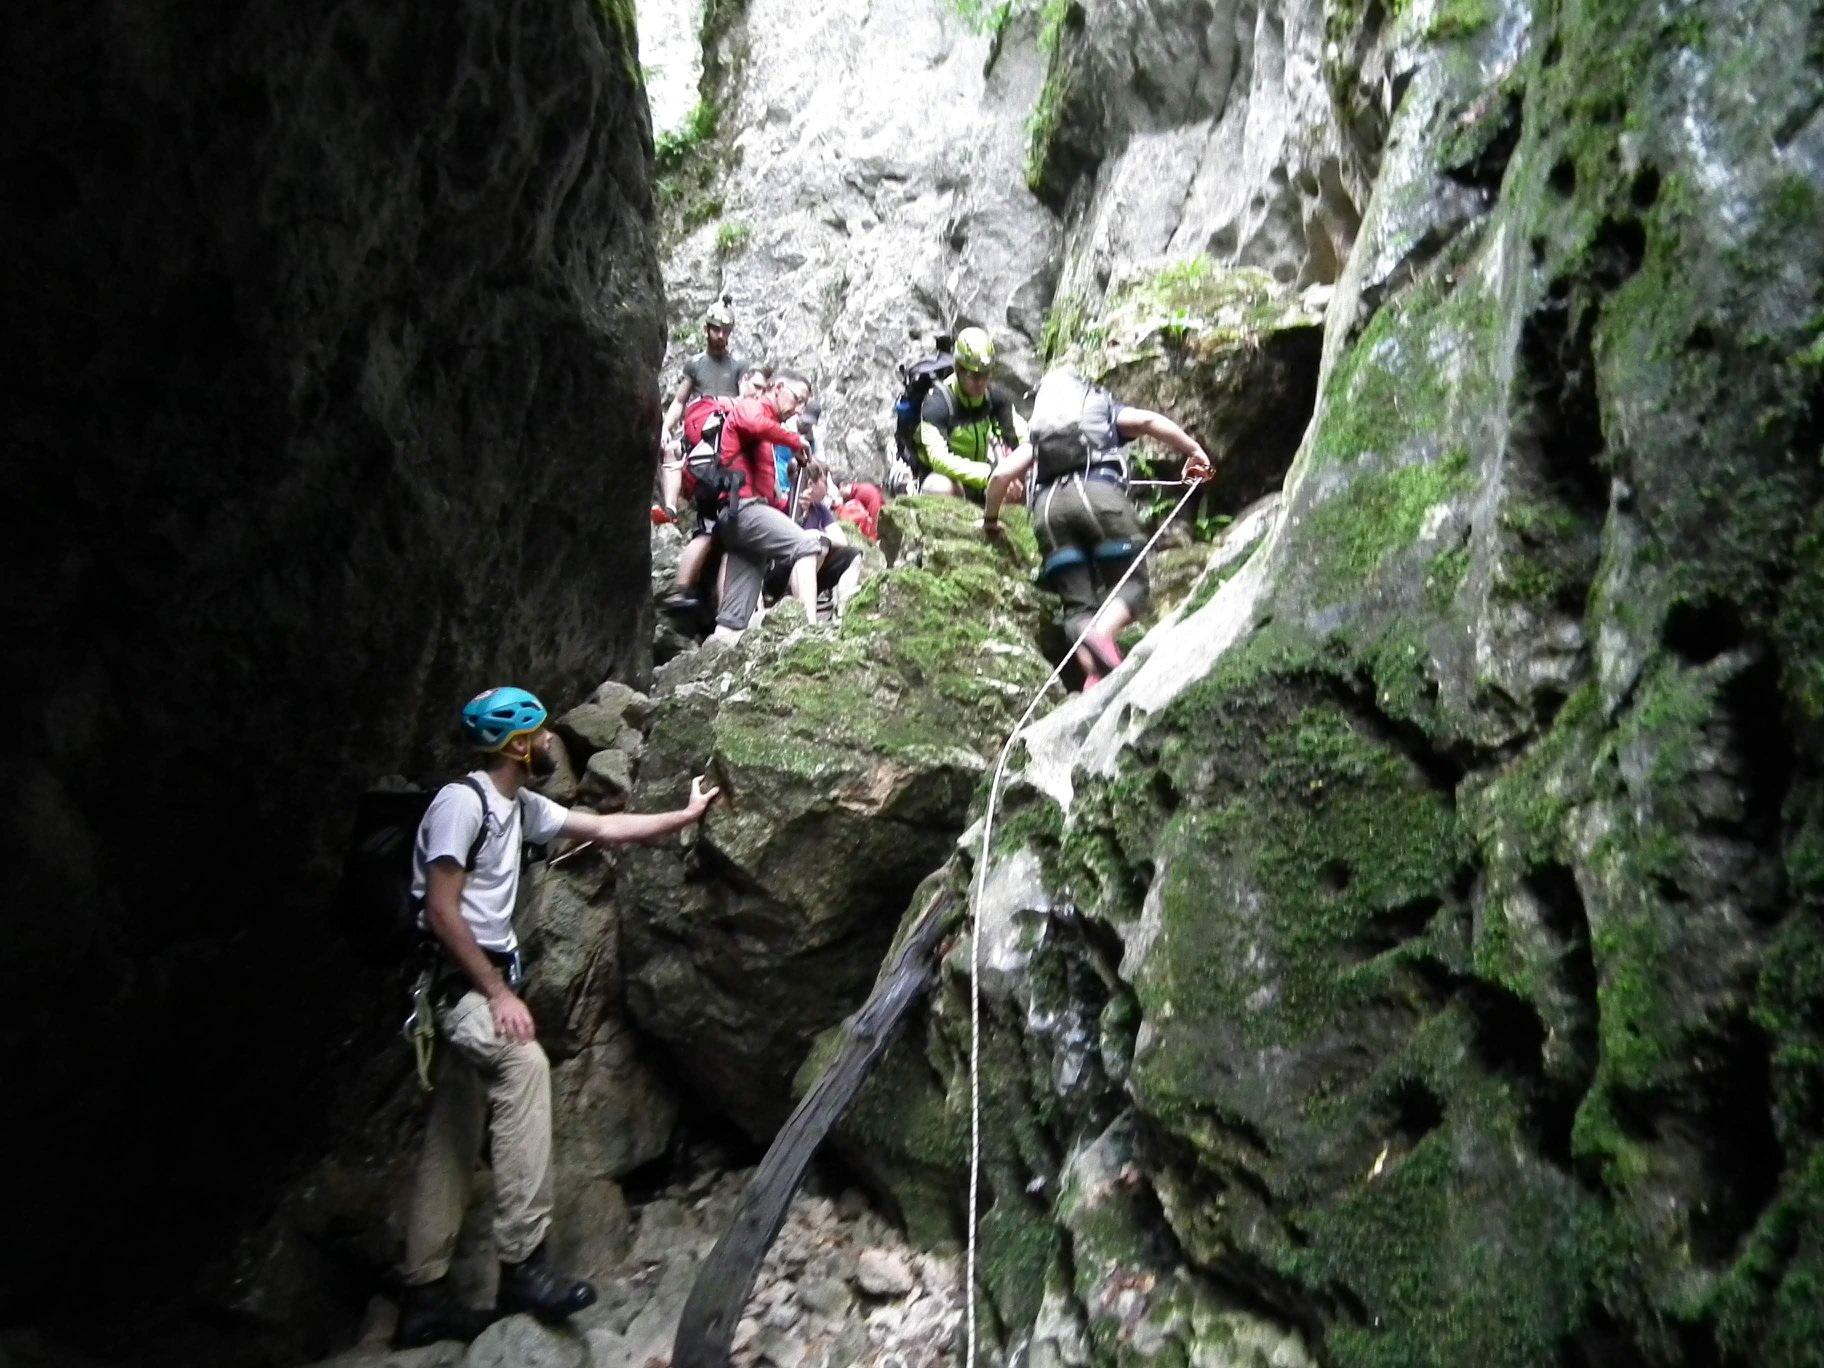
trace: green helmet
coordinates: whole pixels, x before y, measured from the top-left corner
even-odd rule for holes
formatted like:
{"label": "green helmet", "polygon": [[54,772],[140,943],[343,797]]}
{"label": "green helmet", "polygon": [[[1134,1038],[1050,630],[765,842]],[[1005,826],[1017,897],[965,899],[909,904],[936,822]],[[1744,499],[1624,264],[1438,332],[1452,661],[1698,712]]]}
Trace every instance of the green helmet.
{"label": "green helmet", "polygon": [[733,328],[735,324],[731,298],[725,294],[709,309],[705,316],[705,325],[710,327]]}
{"label": "green helmet", "polygon": [[979,327],[970,327],[962,330],[956,337],[953,348],[953,358],[957,369],[983,374],[990,370],[994,361],[994,344],[989,332]]}

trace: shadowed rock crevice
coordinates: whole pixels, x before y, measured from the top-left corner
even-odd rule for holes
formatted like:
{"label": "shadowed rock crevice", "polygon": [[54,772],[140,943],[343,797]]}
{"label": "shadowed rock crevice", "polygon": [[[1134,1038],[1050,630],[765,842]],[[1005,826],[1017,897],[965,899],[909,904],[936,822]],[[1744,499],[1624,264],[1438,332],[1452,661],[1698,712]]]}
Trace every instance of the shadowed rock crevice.
{"label": "shadowed rock crevice", "polygon": [[[392,5],[320,10],[260,1],[209,14],[103,2],[77,12],[30,6],[8,17],[16,110],[0,139],[21,209],[3,227],[17,498],[33,511],[10,538],[16,576],[40,586],[15,606],[21,670],[40,691],[9,736],[33,795],[6,904],[31,908],[10,948],[12,1017],[0,1039],[16,1059],[56,1038],[88,1060],[82,1088],[9,1089],[9,1106],[37,1121],[5,1142],[8,1165],[34,1174],[12,1216],[40,1240],[8,1252],[1,1315],[57,1316],[73,1298],[82,1330],[100,1335],[91,1294],[66,1272],[102,1251],[123,1276],[114,1324],[130,1327],[141,1290],[163,1311],[189,1304],[196,1268],[269,1213],[279,1183],[339,1134],[336,1100],[354,1036],[379,1050],[397,1026],[392,986],[350,964],[325,905],[358,794],[384,772],[451,773],[463,760],[451,724],[464,698],[506,677],[558,698],[643,669],[644,536],[625,493],[649,477],[662,321],[648,216],[646,116],[630,32],[590,0],[515,7]],[[284,1345],[287,1307],[211,1288]],[[188,1361],[233,1357],[229,1334]]]}

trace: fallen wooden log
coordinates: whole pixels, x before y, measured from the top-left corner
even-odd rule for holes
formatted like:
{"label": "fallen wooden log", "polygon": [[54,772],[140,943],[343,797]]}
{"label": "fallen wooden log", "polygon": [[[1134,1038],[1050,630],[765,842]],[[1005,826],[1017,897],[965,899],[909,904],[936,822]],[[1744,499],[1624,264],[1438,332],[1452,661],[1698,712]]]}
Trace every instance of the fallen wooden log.
{"label": "fallen wooden log", "polygon": [[954,899],[948,891],[936,898],[907,936],[872,995],[847,1024],[847,1035],[834,1058],[803,1098],[773,1142],[749,1186],[736,1217],[703,1264],[682,1313],[672,1355],[672,1368],[727,1368],[734,1331],[761,1266],[818,1147],[849,1106],[892,1041],[910,1008],[928,989],[935,975],[935,947]]}

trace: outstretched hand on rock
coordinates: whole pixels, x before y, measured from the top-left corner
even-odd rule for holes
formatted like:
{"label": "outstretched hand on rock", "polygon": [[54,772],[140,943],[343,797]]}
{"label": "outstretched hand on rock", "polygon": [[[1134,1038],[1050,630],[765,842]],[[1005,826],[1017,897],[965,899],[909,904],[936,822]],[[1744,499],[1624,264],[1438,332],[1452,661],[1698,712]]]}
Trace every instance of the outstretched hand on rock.
{"label": "outstretched hand on rock", "polygon": [[706,776],[700,775],[693,778],[690,796],[686,806],[687,810],[698,821],[721,794],[721,787],[706,787]]}

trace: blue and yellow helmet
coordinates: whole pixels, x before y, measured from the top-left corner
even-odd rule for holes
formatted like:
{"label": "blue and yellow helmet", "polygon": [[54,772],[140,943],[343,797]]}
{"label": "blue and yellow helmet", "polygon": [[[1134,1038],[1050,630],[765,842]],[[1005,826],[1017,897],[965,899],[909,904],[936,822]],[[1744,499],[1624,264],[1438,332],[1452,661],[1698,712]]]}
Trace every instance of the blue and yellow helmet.
{"label": "blue and yellow helmet", "polygon": [[462,709],[462,727],[464,735],[471,743],[485,750],[497,750],[514,736],[538,730],[545,723],[547,712],[541,702],[529,691],[512,685],[487,689],[473,698]]}

